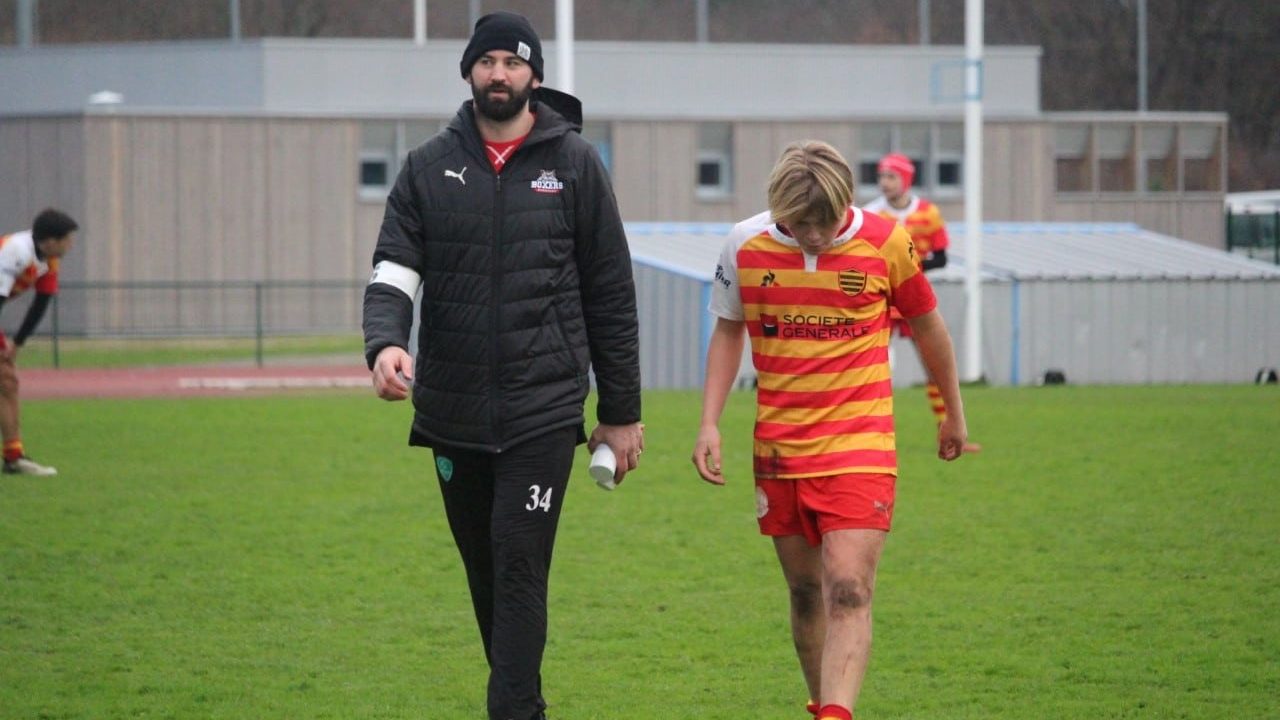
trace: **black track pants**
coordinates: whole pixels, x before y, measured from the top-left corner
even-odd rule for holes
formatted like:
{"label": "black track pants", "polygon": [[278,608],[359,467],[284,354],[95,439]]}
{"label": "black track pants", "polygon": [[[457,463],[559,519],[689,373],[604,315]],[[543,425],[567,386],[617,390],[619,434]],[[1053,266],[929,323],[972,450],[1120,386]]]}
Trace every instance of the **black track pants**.
{"label": "black track pants", "polygon": [[488,707],[490,720],[528,720],[538,717],[547,706],[541,694],[540,668],[546,642],[548,577],[559,516],[581,428],[574,427],[553,431],[496,455],[441,446],[435,447],[436,470],[451,530],[465,566],[473,605],[490,669]]}

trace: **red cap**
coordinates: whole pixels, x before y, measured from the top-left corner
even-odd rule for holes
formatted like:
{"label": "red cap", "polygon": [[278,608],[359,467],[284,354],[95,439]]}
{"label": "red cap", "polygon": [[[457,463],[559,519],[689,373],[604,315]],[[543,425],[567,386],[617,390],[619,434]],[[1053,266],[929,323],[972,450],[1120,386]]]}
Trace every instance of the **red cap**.
{"label": "red cap", "polygon": [[902,179],[904,192],[912,186],[915,173],[915,167],[912,161],[905,155],[898,153],[890,153],[882,158],[878,165],[878,173],[891,172],[897,174]]}

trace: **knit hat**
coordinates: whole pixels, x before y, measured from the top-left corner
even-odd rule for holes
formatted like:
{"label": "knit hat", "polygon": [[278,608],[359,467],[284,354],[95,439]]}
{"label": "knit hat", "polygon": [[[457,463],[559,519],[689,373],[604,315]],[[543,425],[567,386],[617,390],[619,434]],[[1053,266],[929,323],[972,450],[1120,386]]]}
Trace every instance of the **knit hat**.
{"label": "knit hat", "polygon": [[513,12],[499,11],[485,15],[477,20],[473,33],[463,55],[460,65],[462,78],[468,77],[476,61],[487,52],[494,50],[503,50],[513,53],[529,63],[538,81],[543,81],[543,61],[541,44],[538,36],[527,18]]}
{"label": "knit hat", "polygon": [[905,155],[898,153],[889,153],[878,162],[878,173],[892,172],[900,176],[903,185],[902,189],[904,192],[912,186],[916,170],[912,161]]}

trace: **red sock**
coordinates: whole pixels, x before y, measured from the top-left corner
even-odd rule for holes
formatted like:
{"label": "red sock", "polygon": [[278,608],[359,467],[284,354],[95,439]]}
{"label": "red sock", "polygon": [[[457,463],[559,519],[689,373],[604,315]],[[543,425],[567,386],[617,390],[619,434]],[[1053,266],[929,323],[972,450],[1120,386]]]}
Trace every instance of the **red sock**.
{"label": "red sock", "polygon": [[24,456],[23,442],[19,439],[4,442],[3,451],[3,458],[6,462],[15,460]]}
{"label": "red sock", "polygon": [[851,711],[841,706],[829,704],[822,706],[818,712],[818,720],[852,720],[852,715]]}

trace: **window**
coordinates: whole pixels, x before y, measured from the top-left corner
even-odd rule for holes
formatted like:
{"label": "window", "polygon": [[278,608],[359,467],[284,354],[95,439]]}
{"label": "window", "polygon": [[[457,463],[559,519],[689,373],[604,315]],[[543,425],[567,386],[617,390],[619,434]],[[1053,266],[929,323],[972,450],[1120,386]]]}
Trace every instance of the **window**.
{"label": "window", "polygon": [[698,148],[696,160],[696,188],[697,196],[702,199],[723,199],[729,197],[733,190],[732,177],[732,126],[728,123],[701,123],[698,128]]}
{"label": "window", "polygon": [[379,121],[362,124],[362,143],[359,158],[359,196],[364,199],[385,199],[398,171],[397,160],[400,155],[397,151],[397,128],[395,122]]}
{"label": "window", "polygon": [[962,124],[938,124],[936,150],[934,155],[935,177],[934,187],[941,195],[959,191],[962,185],[963,177],[964,135]]}
{"label": "window", "polygon": [[1222,190],[1221,173],[1221,129],[1215,125],[1184,125],[1181,129],[1181,151],[1183,179],[1183,189],[1188,192],[1203,191],[1218,191]]}
{"label": "window", "polygon": [[1178,190],[1177,173],[1177,158],[1175,150],[1175,127],[1171,125],[1151,125],[1141,127],[1142,147],[1141,165],[1144,175],[1143,188],[1149,192],[1174,192]]}
{"label": "window", "polygon": [[898,152],[908,156],[916,167],[913,186],[926,196],[956,196],[962,188],[964,141],[962,124],[954,123],[868,123],[860,126],[858,132],[858,161],[855,170],[858,198],[863,201],[879,196],[878,175],[878,163],[883,156],[891,152]]}
{"label": "window", "polygon": [[928,193],[932,185],[932,174],[930,170],[930,140],[931,130],[930,125],[922,123],[904,123],[897,126],[898,141],[895,145],[897,152],[907,155],[915,166],[916,172],[912,184],[923,192]]}
{"label": "window", "polygon": [[1127,124],[1100,124],[1096,129],[1096,147],[1098,162],[1098,189],[1103,192],[1131,192],[1135,190],[1133,146],[1134,134],[1134,126]]}
{"label": "window", "polygon": [[1091,192],[1093,188],[1089,148],[1090,140],[1090,126],[1082,124],[1058,126],[1055,130],[1055,170],[1056,188],[1058,192]]}
{"label": "window", "polygon": [[1223,127],[1219,124],[1189,122],[1179,125],[1167,122],[1111,122],[1101,120],[1094,123],[1067,123],[1054,126],[1056,188],[1058,192],[1146,193],[1217,192],[1222,190]]}
{"label": "window", "polygon": [[362,153],[360,164],[360,185],[362,189],[377,190],[381,191],[390,188],[390,158],[384,155]]}
{"label": "window", "polygon": [[865,202],[879,196],[878,177],[878,161],[893,149],[893,126],[889,124],[869,123],[860,126],[858,132],[859,161],[856,171],[856,180],[858,184],[855,197],[860,198]]}
{"label": "window", "polygon": [[394,183],[406,155],[447,127],[450,120],[425,119],[364,121],[361,125],[361,149],[359,155],[358,178],[358,195],[361,200],[384,201]]}
{"label": "window", "polygon": [[588,140],[595,148],[607,172],[612,173],[612,124],[607,122],[596,122],[588,120],[583,123],[582,137]]}

